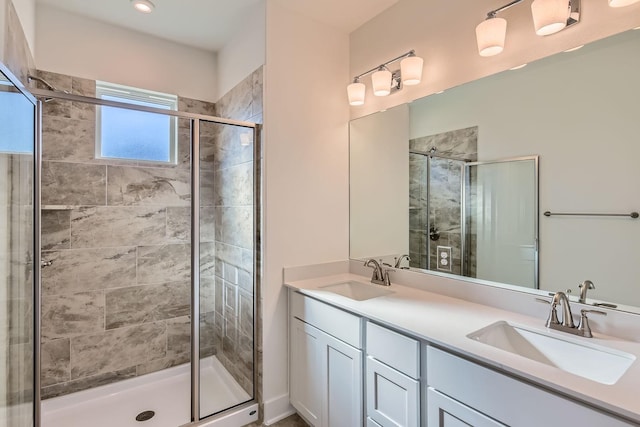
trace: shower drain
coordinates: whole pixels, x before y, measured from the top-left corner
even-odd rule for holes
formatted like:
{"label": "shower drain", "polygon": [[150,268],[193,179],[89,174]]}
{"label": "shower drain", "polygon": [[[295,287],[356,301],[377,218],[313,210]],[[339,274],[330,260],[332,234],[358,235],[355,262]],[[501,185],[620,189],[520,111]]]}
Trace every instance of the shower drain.
{"label": "shower drain", "polygon": [[142,422],[145,421],[149,420],[154,417],[155,413],[154,411],[148,410],[149,411],[144,411],[140,413],[136,416],[136,421]]}

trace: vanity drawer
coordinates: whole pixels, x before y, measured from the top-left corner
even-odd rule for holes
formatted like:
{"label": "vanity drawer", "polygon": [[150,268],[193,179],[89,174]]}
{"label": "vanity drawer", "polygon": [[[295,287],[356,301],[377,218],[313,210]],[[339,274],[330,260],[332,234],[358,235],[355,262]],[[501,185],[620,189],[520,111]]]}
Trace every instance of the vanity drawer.
{"label": "vanity drawer", "polygon": [[370,322],[366,323],[366,353],[376,359],[414,379],[419,379],[420,374],[419,341],[390,330]]}
{"label": "vanity drawer", "polygon": [[427,346],[427,372],[428,386],[474,410],[506,425],[524,427],[538,427],[543,425],[549,427],[577,426],[586,427],[629,427],[634,424],[607,415],[597,410],[497,372],[436,348]]}
{"label": "vanity drawer", "polygon": [[311,298],[305,296],[297,292],[290,292],[290,310],[291,316],[295,317],[333,336],[358,349],[362,349],[361,318],[337,308]]}

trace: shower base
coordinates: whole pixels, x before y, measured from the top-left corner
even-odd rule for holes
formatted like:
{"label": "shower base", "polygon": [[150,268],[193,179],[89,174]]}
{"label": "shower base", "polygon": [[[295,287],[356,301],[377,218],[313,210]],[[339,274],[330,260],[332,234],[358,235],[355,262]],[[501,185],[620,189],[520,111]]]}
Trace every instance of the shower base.
{"label": "shower base", "polygon": [[[42,402],[42,427],[177,427],[190,422],[190,365],[186,364],[142,376],[60,397],[49,399]],[[233,378],[217,359],[213,356],[201,360],[201,413],[212,414],[252,399]],[[146,411],[154,411],[156,415],[145,421],[137,421],[135,417]]]}

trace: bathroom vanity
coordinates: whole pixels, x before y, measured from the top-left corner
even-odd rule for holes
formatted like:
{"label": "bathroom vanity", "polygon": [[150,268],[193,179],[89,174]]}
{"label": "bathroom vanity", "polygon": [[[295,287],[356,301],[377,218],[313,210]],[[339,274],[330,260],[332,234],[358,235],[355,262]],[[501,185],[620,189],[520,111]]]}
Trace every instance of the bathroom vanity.
{"label": "bathroom vanity", "polygon": [[290,360],[290,401],[298,412],[313,426],[464,426],[575,426],[612,427],[640,425],[640,403],[637,398],[637,387],[640,382],[640,343],[601,334],[594,325],[594,338],[578,337],[545,328],[544,319],[451,297],[395,283],[388,287],[370,284],[369,278],[334,266],[323,271],[321,267],[285,269],[285,284],[289,288]]}

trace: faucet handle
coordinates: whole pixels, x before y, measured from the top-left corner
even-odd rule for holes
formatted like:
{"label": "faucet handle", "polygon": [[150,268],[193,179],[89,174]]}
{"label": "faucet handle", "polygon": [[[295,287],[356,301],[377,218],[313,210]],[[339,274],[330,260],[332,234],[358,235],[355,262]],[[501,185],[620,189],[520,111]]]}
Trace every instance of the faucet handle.
{"label": "faucet handle", "polygon": [[394,272],[397,270],[390,268],[386,268],[388,269],[384,269],[384,285],[387,286],[391,286],[390,278],[389,274],[390,272]]}
{"label": "faucet handle", "polygon": [[557,304],[553,301],[555,300],[550,301],[540,298],[535,298],[535,301],[540,303],[544,303],[550,305],[550,312],[547,320],[545,325],[548,327],[553,324],[560,324],[560,321],[558,320],[556,306]]}
{"label": "faucet handle", "polygon": [[608,313],[598,310],[581,309],[581,317],[580,322],[578,326],[578,329],[583,337],[591,338],[593,336],[588,320],[587,313],[591,313],[606,316]]}

